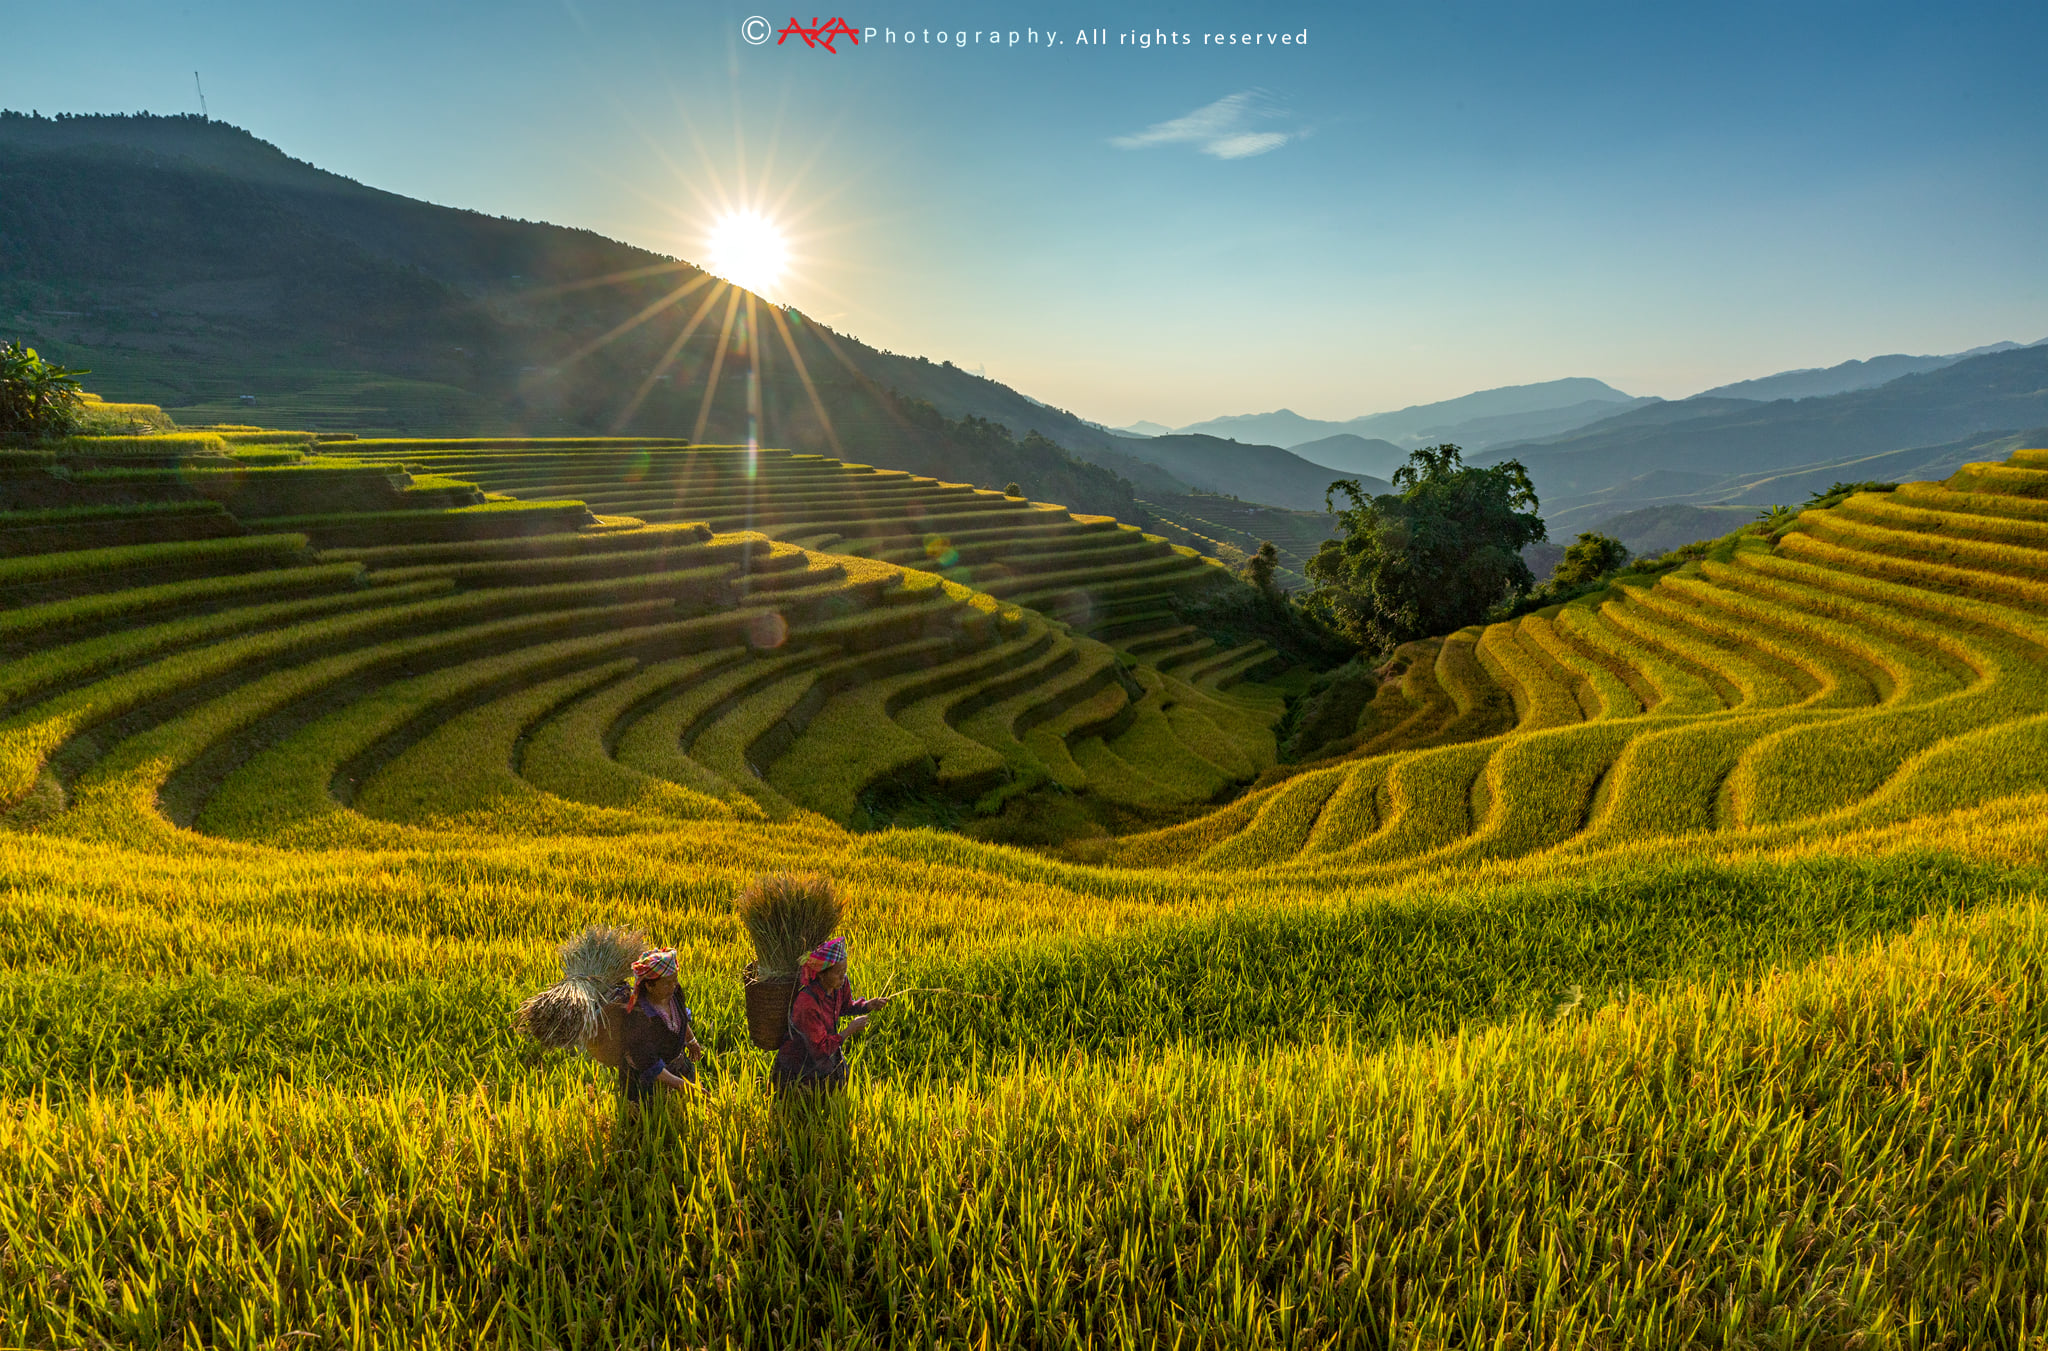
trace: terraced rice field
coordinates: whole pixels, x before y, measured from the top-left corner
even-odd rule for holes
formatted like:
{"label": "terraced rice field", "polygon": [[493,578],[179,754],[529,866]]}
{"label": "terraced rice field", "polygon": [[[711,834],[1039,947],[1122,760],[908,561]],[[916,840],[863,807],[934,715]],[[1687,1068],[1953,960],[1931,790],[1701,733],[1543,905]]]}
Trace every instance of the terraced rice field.
{"label": "terraced rice field", "polygon": [[2012,465],[1973,467],[1957,477],[2011,488],[1993,495],[1927,484],[1853,497],[1834,509],[1804,512],[1778,542],[1738,537],[1675,574],[1402,651],[1344,761],[1233,802],[1228,831],[1211,819],[1120,842],[1122,857],[1194,867],[1375,875],[1537,856],[1556,859],[1720,833],[1762,845],[1909,822],[1938,806],[2048,788],[2048,508],[2020,491],[2048,479],[2018,457]]}
{"label": "terraced rice field", "polygon": [[[1146,809],[1198,805],[1272,764],[1276,696],[1229,686],[1273,655],[1261,647],[1220,652],[1160,608],[1172,589],[1219,585],[1217,568],[1107,519],[810,456],[705,448],[447,450],[416,443],[358,443],[338,468],[319,460],[240,474],[229,498],[255,533],[212,545],[175,543],[20,560],[22,600],[36,599],[28,567],[71,569],[61,602],[22,605],[9,624],[15,650],[33,653],[10,698],[7,802],[36,791],[43,811],[161,798],[172,823],[238,839],[392,841],[393,829],[468,820],[527,830],[537,811],[580,829],[661,829],[672,819],[782,819],[808,809],[843,824],[868,818],[862,799],[891,788],[969,801],[1054,784]],[[365,477],[382,490],[399,454],[414,468],[397,496],[438,502],[393,510],[348,496]],[[159,620],[82,638],[77,627],[122,608]],[[306,481],[354,510],[292,511]],[[252,549],[279,575],[237,586]],[[464,770],[485,742],[502,752],[482,779]],[[322,594],[299,604],[232,604],[303,589]],[[210,470],[125,471],[188,483]],[[179,503],[151,504],[142,524],[154,530]],[[1133,772],[1131,756],[1157,757],[1172,773]],[[476,482],[530,494],[485,502]],[[92,730],[106,719],[126,719],[113,737]]]}
{"label": "terraced rice field", "polygon": [[[1109,520],[817,457],[661,444],[352,442],[254,467],[176,462],[94,480],[11,466],[9,511],[76,511],[80,548],[0,551],[0,1270],[0,1345],[2032,1346],[2048,1333],[2048,923],[2048,451],[1802,515],[1782,539],[1738,538],[1679,572],[1527,618],[1403,648],[1343,755],[1275,768],[1270,652],[1224,650],[1171,622],[1176,589],[1229,583],[1212,566]],[[815,1112],[772,1105],[740,1017],[734,893],[760,871],[813,867],[842,879],[860,989],[946,988],[897,1001],[855,1053],[857,1093]],[[677,947],[711,1053],[704,1097],[623,1116],[588,1063],[523,1047],[505,1021],[572,932],[625,922]],[[907,793],[990,809],[1015,792],[1101,796],[1173,824],[1062,852],[997,847],[942,830],[869,830]]]}
{"label": "terraced rice field", "polygon": [[1304,569],[1323,541],[1337,534],[1338,520],[1328,513],[1289,510],[1208,494],[1143,499],[1138,503],[1152,515],[1154,527],[1164,536],[1213,556],[1220,546],[1228,545],[1249,554],[1256,553],[1264,541],[1274,542],[1280,558],[1275,578],[1283,588],[1304,592],[1310,585]]}

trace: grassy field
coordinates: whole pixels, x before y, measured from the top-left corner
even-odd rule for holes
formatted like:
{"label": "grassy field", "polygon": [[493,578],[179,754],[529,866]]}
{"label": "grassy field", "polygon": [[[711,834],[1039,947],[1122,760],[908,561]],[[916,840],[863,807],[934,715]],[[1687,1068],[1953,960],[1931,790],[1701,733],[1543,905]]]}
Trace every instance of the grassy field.
{"label": "grassy field", "polygon": [[[1402,648],[1340,755],[1277,766],[1278,690],[1238,678],[1273,664],[1171,622],[1178,590],[1232,584],[1212,565],[1105,518],[810,456],[666,444],[500,442],[330,446],[441,503],[400,511],[371,493],[332,511],[240,518],[231,495],[122,478],[136,530],[195,517],[156,501],[223,503],[243,533],[0,557],[0,1163],[0,1346],[2042,1346],[2048,1333],[2048,535],[2033,458],[1847,502],[1559,609]],[[773,1104],[742,1020],[735,893],[761,871],[815,867],[843,881],[858,987],[962,990],[900,1000],[855,1051],[856,1092],[818,1112]],[[622,1115],[600,1070],[509,1034],[513,1005],[554,976],[555,944],[592,922],[629,923],[676,947],[711,1050],[704,1096]],[[974,837],[1028,798],[1053,838],[1035,851]],[[353,480],[289,458],[275,497]]]}

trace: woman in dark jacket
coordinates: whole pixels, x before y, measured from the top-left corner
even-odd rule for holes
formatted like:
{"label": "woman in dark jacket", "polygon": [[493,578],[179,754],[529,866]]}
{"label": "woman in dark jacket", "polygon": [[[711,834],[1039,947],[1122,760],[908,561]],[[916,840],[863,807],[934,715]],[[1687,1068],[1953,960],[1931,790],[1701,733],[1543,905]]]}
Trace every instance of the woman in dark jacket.
{"label": "woman in dark jacket", "polygon": [[650,1096],[657,1084],[674,1090],[693,1085],[698,1075],[694,1061],[704,1053],[694,1031],[694,1016],[678,993],[677,956],[672,948],[646,951],[633,965],[632,979],[614,993],[624,995],[625,1022],[621,1032],[620,1088],[629,1102]]}
{"label": "woman in dark jacket", "polygon": [[[800,1088],[836,1089],[843,1086],[848,1072],[843,1051],[844,1041],[866,1028],[869,1014],[888,1005],[888,998],[856,999],[846,975],[846,949],[844,939],[835,937],[808,954],[801,963],[799,989],[791,1004],[788,1034],[773,1065],[772,1080],[778,1091]],[[841,1018],[855,1014],[841,1032]]]}

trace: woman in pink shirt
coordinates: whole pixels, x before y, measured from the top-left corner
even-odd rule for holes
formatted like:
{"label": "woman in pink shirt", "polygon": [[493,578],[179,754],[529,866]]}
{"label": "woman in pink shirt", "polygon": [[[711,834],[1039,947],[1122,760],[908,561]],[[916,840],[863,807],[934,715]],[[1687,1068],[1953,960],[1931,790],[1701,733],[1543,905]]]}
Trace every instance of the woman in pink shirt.
{"label": "woman in pink shirt", "polygon": [[[888,998],[857,999],[846,975],[846,940],[836,936],[812,951],[800,963],[799,988],[791,1004],[788,1033],[773,1065],[772,1079],[779,1092],[795,1088],[835,1089],[843,1086],[848,1072],[843,1053],[844,1041],[866,1028],[870,1014],[888,1005]],[[853,1014],[841,1032],[841,1019]]]}

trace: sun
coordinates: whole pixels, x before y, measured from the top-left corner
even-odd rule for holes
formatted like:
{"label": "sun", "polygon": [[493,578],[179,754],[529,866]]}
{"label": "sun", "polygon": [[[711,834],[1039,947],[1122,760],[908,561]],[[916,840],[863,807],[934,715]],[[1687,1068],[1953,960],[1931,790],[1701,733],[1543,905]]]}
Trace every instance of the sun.
{"label": "sun", "polygon": [[770,218],[754,211],[732,211],[718,218],[707,238],[707,267],[711,272],[748,291],[767,297],[780,282],[788,260],[788,249],[780,227]]}

